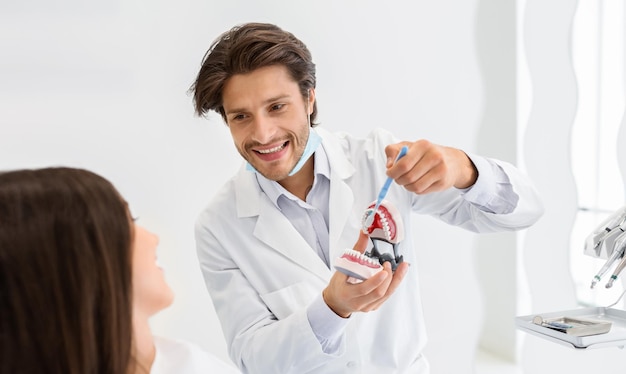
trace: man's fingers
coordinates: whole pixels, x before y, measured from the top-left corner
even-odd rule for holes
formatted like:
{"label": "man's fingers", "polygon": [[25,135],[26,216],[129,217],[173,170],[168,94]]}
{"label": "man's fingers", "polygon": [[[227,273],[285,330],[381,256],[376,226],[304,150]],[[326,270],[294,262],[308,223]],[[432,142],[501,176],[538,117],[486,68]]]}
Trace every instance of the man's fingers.
{"label": "man's fingers", "polygon": [[386,166],[387,170],[388,169],[393,166],[402,147],[405,146],[409,147],[409,152],[410,150],[411,143],[406,141],[404,141],[399,143],[393,144],[391,144],[385,147],[385,153],[387,157]]}
{"label": "man's fingers", "polygon": [[389,284],[385,291],[384,296],[377,299],[362,308],[362,311],[366,312],[376,310],[393,294],[402,281],[407,272],[410,265],[404,262],[399,264],[391,279]]}
{"label": "man's fingers", "polygon": [[390,283],[386,291],[386,298],[392,295],[400,284],[408,271],[410,264],[406,262],[401,262],[398,266],[393,274],[392,278],[390,279]]}
{"label": "man's fingers", "polygon": [[375,274],[374,276],[355,286],[355,298],[359,300],[359,304],[364,305],[368,304],[374,301],[374,300],[383,296],[393,276],[390,264],[386,261],[383,266],[383,270]]}
{"label": "man's fingers", "polygon": [[369,239],[369,236],[362,231],[364,230],[359,230],[359,236],[353,248],[355,250],[361,252],[359,253],[363,253],[366,251]]}

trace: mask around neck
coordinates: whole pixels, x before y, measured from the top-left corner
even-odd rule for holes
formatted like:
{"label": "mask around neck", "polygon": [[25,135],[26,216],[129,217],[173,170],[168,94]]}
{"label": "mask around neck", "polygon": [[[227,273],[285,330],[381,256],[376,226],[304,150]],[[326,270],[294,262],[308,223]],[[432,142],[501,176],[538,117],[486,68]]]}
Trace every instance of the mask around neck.
{"label": "mask around neck", "polygon": [[[309,126],[309,135],[304,151],[299,160],[289,174],[291,176],[297,173],[303,166],[306,162],[314,153],[317,149],[321,143],[321,138],[313,128]],[[246,170],[259,173],[250,163],[246,163]]]}

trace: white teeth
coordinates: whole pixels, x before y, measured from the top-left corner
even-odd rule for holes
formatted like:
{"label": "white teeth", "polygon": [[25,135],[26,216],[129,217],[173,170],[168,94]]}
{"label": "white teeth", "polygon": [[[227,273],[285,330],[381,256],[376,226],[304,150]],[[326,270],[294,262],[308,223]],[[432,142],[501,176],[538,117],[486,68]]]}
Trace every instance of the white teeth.
{"label": "white teeth", "polygon": [[355,250],[351,249],[345,249],[344,254],[357,258],[364,262],[367,262],[373,265],[377,265],[380,263],[379,262]]}
{"label": "white teeth", "polygon": [[383,214],[381,217],[381,221],[383,228],[384,233],[387,240],[391,240],[391,232],[389,223],[387,218],[386,215]]}
{"label": "white teeth", "polygon": [[279,151],[283,149],[285,145],[284,143],[276,147],[264,150],[258,150],[259,153],[264,154],[274,153]]}

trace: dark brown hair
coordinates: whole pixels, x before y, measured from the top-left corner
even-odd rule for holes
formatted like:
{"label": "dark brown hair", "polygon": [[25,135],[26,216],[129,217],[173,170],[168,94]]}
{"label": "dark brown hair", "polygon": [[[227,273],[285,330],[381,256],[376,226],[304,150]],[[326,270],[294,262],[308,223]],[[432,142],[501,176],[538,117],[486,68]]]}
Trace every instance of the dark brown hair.
{"label": "dark brown hair", "polygon": [[[196,115],[205,115],[208,111],[213,110],[221,114],[222,118],[226,121],[223,105],[222,91],[227,80],[234,75],[248,73],[259,68],[274,65],[281,65],[286,67],[294,81],[298,83],[303,98],[307,99],[309,90],[316,87],[315,65],[312,61],[312,56],[305,44],[293,35],[272,24],[258,23],[250,23],[237,26],[226,32],[216,39],[203,57],[202,65],[197,77],[190,90],[193,94]],[[317,114],[317,105],[315,101],[310,120],[314,127]]]}
{"label": "dark brown hair", "polygon": [[68,168],[47,168],[32,170],[23,170],[0,173],[0,373],[61,373],[65,374],[108,373],[115,374],[126,373],[131,366],[132,347],[131,250],[132,230],[127,205],[110,182],[90,171]]}

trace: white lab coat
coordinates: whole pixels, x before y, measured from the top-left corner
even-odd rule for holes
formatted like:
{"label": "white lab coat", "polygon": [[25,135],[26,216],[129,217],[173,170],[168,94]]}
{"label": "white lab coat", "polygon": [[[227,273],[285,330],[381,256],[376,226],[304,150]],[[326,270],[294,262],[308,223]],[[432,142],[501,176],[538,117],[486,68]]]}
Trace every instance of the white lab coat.
{"label": "white lab coat", "polygon": [[[254,174],[243,168],[223,187],[200,215],[196,224],[196,241],[201,270],[222,326],[232,360],[246,373],[273,373],[428,373],[428,364],[421,354],[426,341],[426,336],[419,291],[417,266],[412,266],[393,296],[375,312],[352,314],[338,355],[325,354],[311,328],[306,315],[306,308],[328,284],[332,272],[282,214],[260,189]],[[346,248],[352,248],[357,238],[363,211],[376,197],[385,179],[385,146],[397,142],[388,132],[377,130],[364,139],[357,139],[345,134],[332,134],[321,128],[317,128],[329,161],[331,172],[329,215],[329,241],[330,259],[334,259]],[[526,228],[542,215],[542,206],[532,185],[510,164],[498,162],[508,175],[520,199],[513,213],[501,215],[485,213],[466,201],[456,189],[424,195],[410,193],[394,183],[386,196],[401,212],[405,227],[411,228],[411,212],[435,215],[447,222],[478,232],[488,232]],[[410,231],[398,248],[406,262],[417,263]]]}

